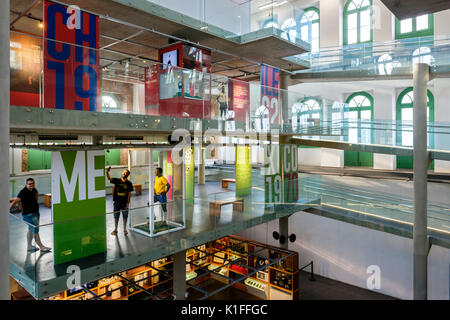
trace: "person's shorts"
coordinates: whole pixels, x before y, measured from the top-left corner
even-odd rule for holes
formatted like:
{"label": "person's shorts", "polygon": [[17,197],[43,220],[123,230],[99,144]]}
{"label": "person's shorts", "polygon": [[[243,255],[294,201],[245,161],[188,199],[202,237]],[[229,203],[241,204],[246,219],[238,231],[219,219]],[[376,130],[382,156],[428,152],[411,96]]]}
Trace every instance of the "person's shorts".
{"label": "person's shorts", "polygon": [[38,233],[39,231],[39,225],[40,213],[31,213],[27,214],[22,214],[22,218],[25,222],[29,224],[28,227],[30,231],[34,234]]}
{"label": "person's shorts", "polygon": [[154,202],[166,203],[167,201],[167,199],[166,194],[161,194],[159,195],[154,195]]}
{"label": "person's shorts", "polygon": [[122,212],[122,216],[125,220],[128,216],[128,209],[126,209],[126,204],[118,203],[119,202],[114,202],[114,217],[115,219],[119,219],[120,215],[120,212]]}

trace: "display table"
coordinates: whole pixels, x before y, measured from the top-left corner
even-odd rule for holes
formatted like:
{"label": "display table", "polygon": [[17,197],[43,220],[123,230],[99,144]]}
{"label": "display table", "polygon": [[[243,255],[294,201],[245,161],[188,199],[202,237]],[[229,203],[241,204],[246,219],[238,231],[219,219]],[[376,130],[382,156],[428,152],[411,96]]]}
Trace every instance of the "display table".
{"label": "display table", "polygon": [[215,216],[220,217],[221,213],[221,207],[225,205],[232,204],[233,206],[233,210],[236,211],[240,211],[240,212],[244,211],[244,200],[239,198],[230,198],[232,199],[218,200],[210,202],[209,208],[209,212],[210,216]]}
{"label": "display table", "polygon": [[221,180],[222,186],[222,188],[228,188],[229,183],[236,183],[236,180],[231,178],[225,178]]}
{"label": "display table", "polygon": [[142,185],[140,184],[133,184],[133,187],[136,195],[141,195],[142,193]]}
{"label": "display table", "polygon": [[46,193],[48,194],[44,194],[43,202],[44,200],[44,206],[48,207],[49,209],[51,206],[51,200],[52,194],[50,193]]}

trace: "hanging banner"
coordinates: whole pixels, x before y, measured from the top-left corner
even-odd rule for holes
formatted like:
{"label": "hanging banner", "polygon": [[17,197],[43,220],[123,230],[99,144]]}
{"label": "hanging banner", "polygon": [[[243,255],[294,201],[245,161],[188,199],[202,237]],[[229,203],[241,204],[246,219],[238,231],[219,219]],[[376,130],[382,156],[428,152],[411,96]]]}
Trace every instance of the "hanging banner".
{"label": "hanging banner", "polygon": [[249,101],[250,97],[250,92],[249,83],[245,81],[230,79],[228,83],[228,92],[230,104],[228,107],[228,112],[230,115],[230,111],[233,111],[231,119],[229,116],[228,120],[231,120],[243,122],[247,121],[249,111],[250,103]]}
{"label": "hanging banner", "polygon": [[242,196],[246,195],[251,194],[252,182],[252,175],[251,152],[251,146],[236,146],[236,196]]}
{"label": "hanging banner", "polygon": [[40,107],[40,97],[42,83],[41,78],[41,71],[42,39],[13,32],[10,32],[10,105],[19,106]]}
{"label": "hanging banner", "polygon": [[[44,9],[45,29],[44,56],[44,108],[50,108],[95,111],[99,111],[99,55],[97,51],[99,47],[99,29],[98,16],[87,13],[76,8],[68,7],[49,1],[45,1]],[[88,47],[93,49],[84,48],[80,46]]]}
{"label": "hanging banner", "polygon": [[163,174],[166,178],[169,184],[172,186],[167,193],[167,199],[169,200],[173,200],[173,166],[172,155],[172,151],[166,151],[168,152],[164,152],[164,163]]}
{"label": "hanging banner", "polygon": [[273,144],[269,145],[264,145],[264,169],[265,195],[265,203],[270,205],[271,204],[278,204],[282,202],[282,185],[281,164],[280,149],[278,144]]}
{"label": "hanging banner", "polygon": [[58,151],[52,152],[52,212],[54,225],[53,229],[54,239],[54,262],[58,264],[101,253],[106,252],[106,208],[105,185],[105,157],[103,149],[93,151]]}
{"label": "hanging banner", "polygon": [[185,150],[185,193],[186,203],[194,204],[194,192],[195,174],[194,155],[194,151],[193,147],[187,147]]}
{"label": "hanging banner", "polygon": [[269,111],[269,118],[270,124],[280,124],[279,96],[279,70],[275,68],[264,65],[261,65],[261,105],[266,107]]}
{"label": "hanging banner", "polygon": [[287,203],[297,202],[299,194],[298,193],[298,145],[281,145],[282,155],[283,172],[284,188],[284,202]]}

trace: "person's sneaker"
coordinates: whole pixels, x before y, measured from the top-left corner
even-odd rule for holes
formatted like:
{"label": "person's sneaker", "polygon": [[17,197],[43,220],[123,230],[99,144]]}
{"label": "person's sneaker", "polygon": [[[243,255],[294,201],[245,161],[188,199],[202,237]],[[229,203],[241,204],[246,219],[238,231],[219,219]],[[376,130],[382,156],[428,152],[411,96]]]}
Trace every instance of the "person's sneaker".
{"label": "person's sneaker", "polygon": [[111,232],[111,235],[116,236],[118,232],[115,230]]}
{"label": "person's sneaker", "polygon": [[35,252],[39,250],[39,248],[38,247],[32,246],[33,247],[29,247],[27,251],[30,252]]}
{"label": "person's sneaker", "polygon": [[40,251],[46,253],[46,252],[50,252],[51,250],[51,248],[43,246],[43,247],[40,248]]}

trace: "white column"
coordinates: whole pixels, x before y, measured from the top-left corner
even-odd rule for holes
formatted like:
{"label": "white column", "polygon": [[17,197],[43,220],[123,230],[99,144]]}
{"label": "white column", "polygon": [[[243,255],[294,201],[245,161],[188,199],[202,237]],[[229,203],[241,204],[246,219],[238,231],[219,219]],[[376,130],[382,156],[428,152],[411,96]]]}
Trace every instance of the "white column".
{"label": "white column", "polygon": [[413,271],[414,277],[413,287],[414,287],[414,300],[427,300],[427,268],[428,260],[427,217],[427,170],[429,163],[429,157],[427,149],[427,84],[429,80],[429,64],[418,63],[413,65],[414,104],[413,111],[414,165],[414,225],[413,229],[414,265]]}
{"label": "white column", "polygon": [[[1,46],[0,55],[0,99],[2,106],[2,114],[0,126],[0,153],[3,165],[0,168],[3,177],[9,177],[9,112],[10,102],[9,98],[10,80],[10,50],[9,52],[10,44],[9,24],[10,20],[10,1],[0,1],[0,42]],[[9,204],[9,184],[5,183],[1,185],[0,200],[0,206],[5,210],[0,216],[0,249],[1,253],[0,262],[0,300],[9,300],[9,254],[10,250],[9,245],[9,216],[8,212]]]}

